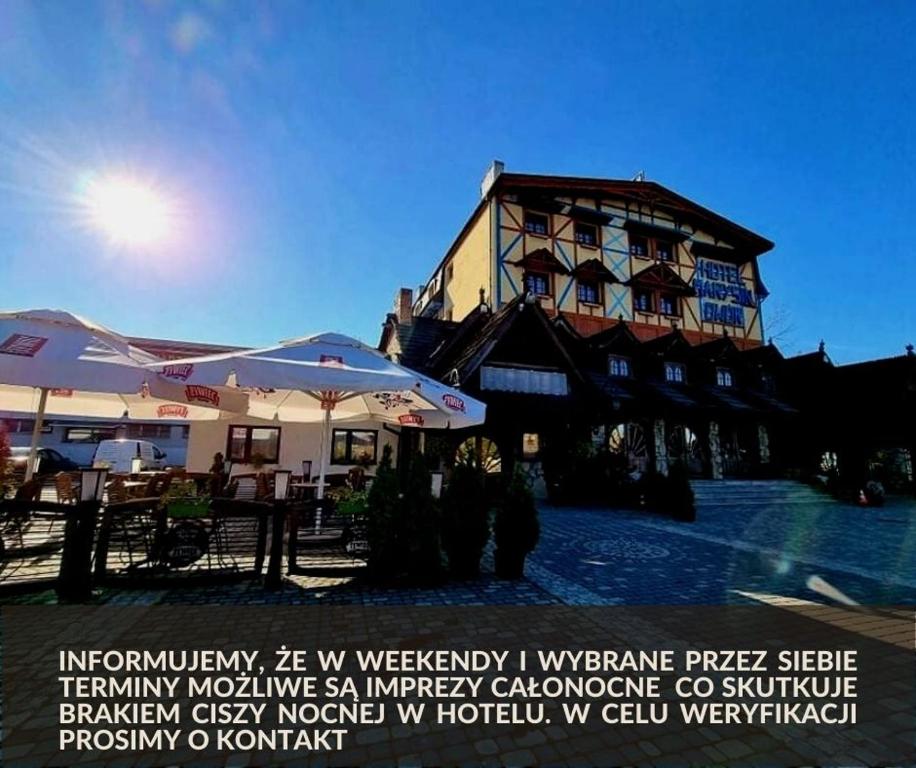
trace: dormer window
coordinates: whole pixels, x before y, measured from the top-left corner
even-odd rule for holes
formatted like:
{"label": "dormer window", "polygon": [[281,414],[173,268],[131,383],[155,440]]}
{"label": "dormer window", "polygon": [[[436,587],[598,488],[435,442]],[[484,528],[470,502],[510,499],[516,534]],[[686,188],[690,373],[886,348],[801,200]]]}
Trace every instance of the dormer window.
{"label": "dormer window", "polygon": [[609,361],[608,365],[609,375],[616,377],[629,378],[631,374],[630,360],[626,357],[614,356],[609,356]]}
{"label": "dormer window", "polygon": [[601,293],[599,283],[593,280],[577,280],[577,297],[579,302],[590,304],[601,304]]}
{"label": "dormer window", "polygon": [[717,368],[716,375],[716,382],[718,387],[732,387],[734,383],[732,371],[727,368]]}
{"label": "dormer window", "polygon": [[663,293],[659,295],[659,310],[661,314],[671,316],[680,316],[679,302],[677,297],[671,294]]}
{"label": "dormer window", "polygon": [[631,232],[629,236],[629,251],[631,255],[640,258],[672,263],[677,261],[677,253],[675,243],[671,240],[647,236]]}
{"label": "dormer window", "polygon": [[686,368],[683,363],[673,362],[665,362],[664,367],[665,381],[672,383],[684,383],[686,380]]}
{"label": "dormer window", "polygon": [[546,273],[527,271],[524,276],[524,281],[525,289],[529,292],[539,296],[551,296],[551,282],[549,274]]}
{"label": "dormer window", "polygon": [[575,243],[591,247],[597,247],[598,243],[598,228],[594,225],[580,222],[576,222],[574,226]]}
{"label": "dormer window", "polygon": [[630,234],[629,237],[629,251],[631,255],[641,258],[649,258],[649,242],[648,238],[640,235]]}
{"label": "dormer window", "polygon": [[637,289],[633,291],[633,304],[635,311],[646,313],[650,313],[654,311],[653,306],[653,294],[649,291]]}
{"label": "dormer window", "polygon": [[548,215],[531,211],[525,211],[524,218],[524,229],[526,233],[542,236],[549,236],[549,219]]}

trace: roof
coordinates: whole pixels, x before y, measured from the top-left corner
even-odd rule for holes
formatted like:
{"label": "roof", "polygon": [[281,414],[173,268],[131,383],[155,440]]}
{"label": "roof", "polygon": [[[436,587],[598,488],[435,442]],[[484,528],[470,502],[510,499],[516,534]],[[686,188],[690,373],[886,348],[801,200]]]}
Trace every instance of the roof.
{"label": "roof", "polygon": [[623,285],[638,286],[665,290],[687,296],[693,296],[697,293],[694,288],[680,277],[672,268],[662,262],[658,262],[633,275]]}
{"label": "roof", "polygon": [[535,188],[550,189],[554,195],[566,193],[579,197],[590,195],[597,197],[616,196],[642,203],[647,203],[672,214],[677,218],[701,221],[719,233],[727,235],[753,257],[773,249],[773,242],[656,182],[580,177],[539,175],[503,172],[497,177],[488,194],[488,199],[497,190],[505,190],[510,188],[527,189]]}
{"label": "roof", "polygon": [[428,361],[437,348],[452,334],[459,324],[454,322],[424,317],[413,317],[410,323],[394,322],[394,331],[397,337],[401,352],[400,363],[410,368],[425,369]]}

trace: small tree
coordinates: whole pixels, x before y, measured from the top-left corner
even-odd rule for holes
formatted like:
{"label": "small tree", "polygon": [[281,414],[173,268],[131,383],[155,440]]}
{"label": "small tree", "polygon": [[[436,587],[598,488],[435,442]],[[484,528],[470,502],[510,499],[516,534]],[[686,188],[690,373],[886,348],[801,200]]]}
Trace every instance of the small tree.
{"label": "small tree", "polygon": [[490,533],[489,522],[489,507],[484,474],[476,461],[470,459],[456,464],[452,471],[442,499],[442,540],[452,574],[460,578],[473,578],[479,574],[480,561]]}
{"label": "small tree", "polygon": [[494,529],[496,574],[501,578],[517,579],[523,576],[525,558],[535,547],[539,539],[540,529],[535,501],[521,468],[517,466],[505,490],[496,514]]}
{"label": "small tree", "polygon": [[696,520],[695,499],[690,483],[688,470],[685,463],[677,460],[670,465],[668,474],[664,481],[664,490],[662,502],[664,511],[670,513],[677,521],[692,522]]}
{"label": "small tree", "polygon": [[368,568],[371,576],[376,579],[383,580],[391,578],[399,574],[404,564],[404,520],[401,509],[400,490],[397,472],[392,468],[391,446],[386,444],[367,498],[367,537],[369,548]]}
{"label": "small tree", "polygon": [[438,580],[441,575],[440,537],[438,507],[432,493],[430,472],[423,454],[417,453],[411,457],[403,497],[403,510],[407,548],[407,570],[411,578],[419,582],[429,583]]}

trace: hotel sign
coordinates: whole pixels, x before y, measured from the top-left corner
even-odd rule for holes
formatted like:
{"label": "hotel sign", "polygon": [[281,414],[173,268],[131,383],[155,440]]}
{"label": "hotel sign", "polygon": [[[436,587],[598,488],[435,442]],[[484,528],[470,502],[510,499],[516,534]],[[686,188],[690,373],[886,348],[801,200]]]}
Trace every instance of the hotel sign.
{"label": "hotel sign", "polygon": [[745,327],[745,309],[757,307],[757,298],[753,289],[746,286],[739,267],[733,264],[704,259],[697,259],[693,282],[693,286],[699,299],[702,322],[715,323],[737,327]]}

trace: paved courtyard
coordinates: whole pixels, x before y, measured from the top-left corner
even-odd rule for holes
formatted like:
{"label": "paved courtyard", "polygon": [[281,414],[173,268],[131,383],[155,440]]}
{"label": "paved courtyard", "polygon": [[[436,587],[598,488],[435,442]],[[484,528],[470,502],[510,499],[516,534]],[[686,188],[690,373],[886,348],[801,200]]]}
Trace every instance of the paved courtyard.
{"label": "paved courtyard", "polygon": [[[797,599],[828,603],[916,604],[916,500],[895,499],[881,509],[867,509],[838,503],[808,487],[792,483],[725,483],[696,483],[698,515],[695,524],[677,523],[664,516],[638,511],[542,507],[541,512],[542,539],[527,564],[525,581],[503,582],[492,576],[492,551],[486,554],[482,578],[464,583],[450,583],[437,588],[377,588],[364,586],[347,571],[292,577],[280,592],[269,592],[252,582],[206,587],[141,590],[104,589],[97,595],[100,602],[123,604],[177,603],[408,604],[428,605],[541,604],[716,604]],[[15,597],[14,602],[54,602],[51,591]]]}

